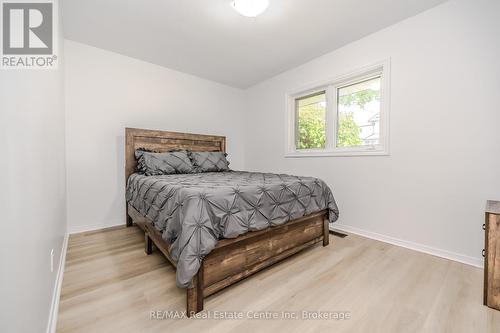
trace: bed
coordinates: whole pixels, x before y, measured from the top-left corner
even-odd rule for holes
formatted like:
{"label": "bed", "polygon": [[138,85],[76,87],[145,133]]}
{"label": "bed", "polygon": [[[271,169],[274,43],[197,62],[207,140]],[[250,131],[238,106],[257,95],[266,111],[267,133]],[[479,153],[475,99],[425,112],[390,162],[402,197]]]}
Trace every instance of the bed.
{"label": "bed", "polygon": [[177,286],[187,289],[187,315],[190,316],[202,310],[205,298],[238,281],[317,243],[327,246],[329,242],[329,221],[334,222],[338,216],[338,210],[331,192],[327,185],[317,178],[264,173],[243,172],[237,171],[147,176],[136,173],[136,149],[147,149],[160,152],[182,149],[193,151],[226,152],[226,137],[140,129],[126,128],[126,159],[125,163],[127,226],[136,225],[145,232],[145,253],[151,254],[155,245],[176,268]]}

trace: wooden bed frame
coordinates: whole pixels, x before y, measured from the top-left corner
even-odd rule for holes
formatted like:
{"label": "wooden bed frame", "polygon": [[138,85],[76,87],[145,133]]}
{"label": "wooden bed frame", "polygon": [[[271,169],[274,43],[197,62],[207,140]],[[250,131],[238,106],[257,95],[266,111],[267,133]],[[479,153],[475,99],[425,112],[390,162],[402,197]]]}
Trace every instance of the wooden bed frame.
{"label": "wooden bed frame", "polygon": [[[215,248],[203,259],[199,271],[194,277],[192,282],[193,288],[187,289],[187,315],[190,316],[202,310],[204,298],[209,296],[232,284],[319,242],[325,246],[329,245],[328,211],[323,210],[278,226],[271,227],[261,231],[250,232],[233,239],[226,239],[219,241]],[[226,152],[226,139],[222,136],[203,135],[131,128],[126,128],[125,176],[126,180],[136,170],[135,150],[139,148],[145,148],[157,151],[166,151],[180,148],[195,151],[217,151]],[[138,225],[145,233],[145,250],[147,254],[151,254],[153,250],[153,244],[161,251],[175,268],[176,264],[170,255],[169,246],[162,238],[161,234],[150,222],[131,206],[127,204],[126,220],[127,226]]]}

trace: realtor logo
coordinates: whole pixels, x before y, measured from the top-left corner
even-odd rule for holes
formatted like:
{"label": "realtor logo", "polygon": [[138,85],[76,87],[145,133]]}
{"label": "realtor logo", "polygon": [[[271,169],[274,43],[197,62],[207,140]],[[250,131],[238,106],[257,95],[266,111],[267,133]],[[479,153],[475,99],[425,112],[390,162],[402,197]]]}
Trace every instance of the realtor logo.
{"label": "realtor logo", "polygon": [[2,1],[2,58],[1,65],[2,69],[11,68],[55,68],[57,57],[54,53],[54,5],[52,1],[34,2],[22,2]]}

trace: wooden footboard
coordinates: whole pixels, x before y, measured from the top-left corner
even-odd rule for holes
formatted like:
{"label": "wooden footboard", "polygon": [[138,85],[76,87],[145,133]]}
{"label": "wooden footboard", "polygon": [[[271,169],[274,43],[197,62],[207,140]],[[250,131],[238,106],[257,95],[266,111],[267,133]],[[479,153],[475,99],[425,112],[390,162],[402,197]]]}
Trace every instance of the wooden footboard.
{"label": "wooden footboard", "polygon": [[322,211],[287,223],[283,225],[256,232],[250,232],[234,239],[227,239],[220,241],[218,245],[203,261],[203,280],[204,296],[208,296],[242,279],[291,255],[305,248],[328,238],[328,231],[325,236],[324,227],[326,212]]}
{"label": "wooden footboard", "polygon": [[[261,231],[251,232],[233,239],[222,239],[213,250],[203,260],[200,269],[192,281],[193,288],[187,289],[187,314],[190,316],[202,310],[204,298],[213,294],[230,285],[319,242],[325,246],[329,244],[328,215],[327,211],[323,210],[279,226],[269,228]],[[159,231],[133,208],[129,206],[128,211],[131,218],[145,233],[145,253],[151,253],[153,243],[175,267],[175,263],[170,255],[168,246],[162,238]]]}

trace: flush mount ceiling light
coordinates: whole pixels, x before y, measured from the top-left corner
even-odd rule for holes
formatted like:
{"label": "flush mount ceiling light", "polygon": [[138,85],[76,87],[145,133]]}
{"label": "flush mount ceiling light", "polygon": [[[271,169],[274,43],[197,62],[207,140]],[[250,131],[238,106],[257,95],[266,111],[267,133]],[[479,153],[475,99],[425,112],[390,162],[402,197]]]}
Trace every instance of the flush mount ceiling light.
{"label": "flush mount ceiling light", "polygon": [[232,5],[237,12],[242,15],[248,17],[255,17],[263,13],[267,8],[269,4],[269,0],[234,0]]}

